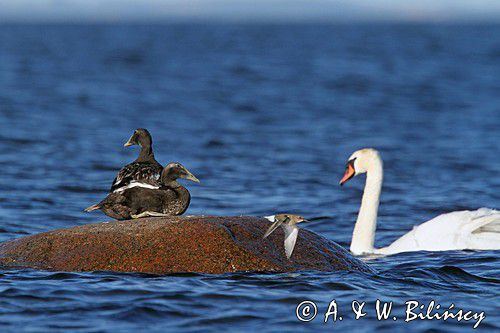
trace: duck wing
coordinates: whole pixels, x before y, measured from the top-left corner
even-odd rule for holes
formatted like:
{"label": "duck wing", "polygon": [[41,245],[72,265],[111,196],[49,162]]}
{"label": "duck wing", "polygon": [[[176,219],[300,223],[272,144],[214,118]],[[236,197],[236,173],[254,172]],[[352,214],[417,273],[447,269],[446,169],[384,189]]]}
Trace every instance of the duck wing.
{"label": "duck wing", "polygon": [[127,165],[121,169],[114,180],[109,192],[114,192],[125,189],[130,185],[136,186],[147,185],[144,187],[148,187],[148,185],[154,188],[158,188],[160,185],[160,177],[162,170],[162,166],[156,163],[144,162],[134,162]]}
{"label": "duck wing", "polygon": [[181,186],[177,188],[173,188],[161,187],[162,197],[163,204],[162,213],[172,215],[181,215],[189,208],[190,202],[191,197],[189,191],[185,187]]}
{"label": "duck wing", "polygon": [[130,207],[132,211],[136,212],[138,214],[145,212],[152,212],[170,215],[182,215],[187,209],[190,202],[190,195],[186,188],[181,186],[177,188],[170,188],[163,186],[158,189],[152,189],[141,186],[130,188],[128,188],[122,191],[113,193],[114,194],[123,193],[123,195],[126,199],[126,205]]}
{"label": "duck wing", "polygon": [[96,210],[100,210],[109,217],[119,220],[129,219],[134,211],[128,204],[127,198],[120,193],[110,193],[107,197],[97,204],[93,205],[89,207],[84,210],[86,212],[90,212]]}

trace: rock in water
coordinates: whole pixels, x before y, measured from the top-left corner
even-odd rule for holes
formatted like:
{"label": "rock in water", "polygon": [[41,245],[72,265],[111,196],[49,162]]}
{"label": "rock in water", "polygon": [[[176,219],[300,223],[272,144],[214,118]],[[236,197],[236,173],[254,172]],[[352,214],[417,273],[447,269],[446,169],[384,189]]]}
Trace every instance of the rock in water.
{"label": "rock in water", "polygon": [[90,224],[23,237],[0,244],[0,265],[12,267],[29,267],[38,269],[64,271],[107,271],[152,273],[159,274],[185,272],[197,272],[217,274],[229,272],[252,271],[288,272],[306,270],[336,271],[343,270],[370,272],[370,268],[339,245],[305,229],[301,229],[291,260],[286,259],[283,246],[283,230],[278,230],[265,240],[261,237],[270,224],[266,219],[254,217],[186,216],[149,218],[116,222]]}

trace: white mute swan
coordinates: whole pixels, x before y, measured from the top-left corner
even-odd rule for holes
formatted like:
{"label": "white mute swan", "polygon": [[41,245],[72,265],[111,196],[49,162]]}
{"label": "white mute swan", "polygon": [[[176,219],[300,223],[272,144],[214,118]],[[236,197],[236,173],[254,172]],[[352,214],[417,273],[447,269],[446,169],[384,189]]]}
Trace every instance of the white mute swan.
{"label": "white mute swan", "polygon": [[440,251],[469,249],[482,250],[500,250],[500,211],[484,208],[473,211],[458,211],[440,215],[414,228],[387,247],[378,249],[374,248],[374,239],[377,221],[377,216],[383,179],[383,164],[378,152],[374,149],[366,148],[353,153],[348,160],[345,173],[339,184],[342,185],[355,176],[366,173],[366,182],[359,212],[353,233],[350,249],[352,253],[356,255],[373,253],[380,254],[391,254],[414,251]]}

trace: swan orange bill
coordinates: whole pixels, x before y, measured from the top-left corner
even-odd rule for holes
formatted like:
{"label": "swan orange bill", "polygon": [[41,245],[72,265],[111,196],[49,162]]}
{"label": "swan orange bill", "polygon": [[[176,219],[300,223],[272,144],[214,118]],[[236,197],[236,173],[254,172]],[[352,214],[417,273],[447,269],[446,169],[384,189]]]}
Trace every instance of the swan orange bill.
{"label": "swan orange bill", "polygon": [[353,163],[348,163],[345,173],[342,179],[341,179],[339,184],[341,185],[341,186],[355,175],[355,170],[352,164]]}

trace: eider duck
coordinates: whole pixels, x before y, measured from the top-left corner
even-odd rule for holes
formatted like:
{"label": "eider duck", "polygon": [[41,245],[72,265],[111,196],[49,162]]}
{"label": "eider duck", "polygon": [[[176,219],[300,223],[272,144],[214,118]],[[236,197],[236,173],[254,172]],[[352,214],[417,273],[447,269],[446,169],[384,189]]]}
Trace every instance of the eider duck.
{"label": "eider duck", "polygon": [[133,134],[124,145],[126,147],[134,145],[138,145],[141,146],[141,151],[137,159],[124,167],[119,171],[110,188],[110,192],[119,192],[132,187],[139,186],[149,188],[159,188],[159,181],[162,170],[162,165],[155,160],[152,145],[152,138],[148,130],[143,128],[140,128],[135,130]]}
{"label": "eider duck", "polygon": [[139,186],[132,187],[111,193],[103,200],[97,204],[89,207],[84,210],[90,212],[99,209],[109,217],[119,220],[132,219],[151,216],[164,216],[181,215],[186,211],[190,203],[190,194],[188,190],[177,182],[178,177],[200,183],[198,179],[180,163],[175,162],[167,165],[162,171],[160,181],[160,187],[156,189],[147,188]]}
{"label": "eider duck", "polygon": [[285,235],[284,243],[285,253],[289,260],[295,247],[296,240],[298,235],[298,229],[297,224],[301,222],[308,222],[301,216],[289,214],[280,214],[264,217],[273,223],[268,229],[262,238],[268,237],[272,233],[280,226],[283,228]]}

